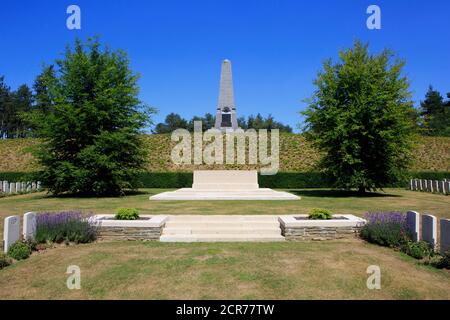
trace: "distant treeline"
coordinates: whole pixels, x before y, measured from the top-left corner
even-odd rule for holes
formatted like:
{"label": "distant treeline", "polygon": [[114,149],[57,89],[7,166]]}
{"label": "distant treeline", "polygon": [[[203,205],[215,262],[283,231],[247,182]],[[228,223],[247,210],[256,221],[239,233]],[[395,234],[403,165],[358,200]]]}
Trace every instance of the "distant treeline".
{"label": "distant treeline", "polygon": [[439,91],[434,90],[432,86],[430,86],[426,95],[425,99],[421,104],[419,111],[419,125],[423,134],[431,136],[450,136],[450,93],[447,93],[447,100],[445,100]]}
{"label": "distant treeline", "polygon": [[[189,121],[183,118],[179,114],[171,113],[165,117],[164,123],[158,123],[153,130],[153,133],[159,134],[168,133],[180,128],[189,130],[190,132],[194,131],[194,121],[202,121],[202,130],[207,130],[213,128],[215,124],[215,116],[207,112],[203,117],[195,116]],[[269,114],[267,117],[263,117],[259,112],[256,116],[251,115],[246,118],[241,116],[237,119],[239,127],[245,130],[251,128],[256,130],[261,129],[278,129],[282,132],[292,133],[293,129],[289,126],[275,120],[273,116]]]}
{"label": "distant treeline", "polygon": [[[49,89],[49,82],[54,81],[54,73],[53,66],[47,66],[35,80],[31,88],[24,84],[14,91],[5,82],[5,77],[0,75],[0,139],[33,137],[33,129],[25,120],[27,114],[33,111],[40,111],[44,113],[52,112],[52,93]],[[447,93],[446,101],[441,94],[430,86],[424,100],[420,103],[415,116],[418,127],[423,135],[436,136],[450,136],[450,93]],[[152,133],[169,133],[176,129],[181,128],[193,131],[194,127],[194,121],[202,121],[204,131],[215,126],[215,116],[209,113],[202,116],[195,116],[189,120],[184,119],[179,114],[171,113],[166,116],[164,123],[159,123],[153,128]],[[293,129],[289,126],[275,120],[271,114],[264,118],[259,112],[256,116],[238,117],[238,124],[243,129],[278,129],[282,132],[292,133]]]}
{"label": "distant treeline", "polygon": [[33,136],[32,126],[26,120],[27,115],[34,111],[41,111],[45,114],[52,111],[51,100],[51,93],[48,85],[54,78],[54,73],[53,66],[49,66],[44,68],[43,72],[35,79],[32,90],[26,84],[22,84],[15,92],[5,83],[5,77],[0,75],[0,138],[21,138]]}

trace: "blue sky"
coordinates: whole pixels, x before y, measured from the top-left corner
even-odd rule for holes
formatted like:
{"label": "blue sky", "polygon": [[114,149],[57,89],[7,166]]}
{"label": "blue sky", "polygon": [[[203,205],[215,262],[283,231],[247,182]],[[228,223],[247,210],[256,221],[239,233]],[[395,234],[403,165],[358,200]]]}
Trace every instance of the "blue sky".
{"label": "blue sky", "polygon": [[[416,105],[423,97],[430,83],[443,94],[450,91],[450,27],[448,22],[450,0],[419,1],[415,0],[378,1],[372,0],[259,1],[231,0],[178,1],[120,0],[70,1],[60,0],[22,1],[2,1],[0,16],[0,74],[5,75],[7,83],[14,89],[22,83],[32,84],[43,63],[50,63],[61,56],[66,44],[72,43],[75,38],[97,35],[112,48],[126,50],[131,60],[133,70],[140,73],[141,100],[159,109],[155,121],[162,121],[169,112],[176,112],[187,118],[208,112],[214,113],[218,99],[220,64],[225,57],[232,61],[236,103],[238,115],[273,114],[276,119],[295,127],[302,121],[298,113],[307,106],[301,101],[310,96],[314,89],[312,81],[321,67],[321,62],[328,57],[336,58],[339,49],[348,48],[356,38],[369,42],[371,51],[377,52],[387,47],[397,52],[399,56],[407,61],[405,72],[409,77]],[[366,8],[371,4],[380,5],[382,12],[382,30],[368,30],[366,26]],[[73,3],[81,7],[82,30],[67,30],[66,25],[66,8]]]}

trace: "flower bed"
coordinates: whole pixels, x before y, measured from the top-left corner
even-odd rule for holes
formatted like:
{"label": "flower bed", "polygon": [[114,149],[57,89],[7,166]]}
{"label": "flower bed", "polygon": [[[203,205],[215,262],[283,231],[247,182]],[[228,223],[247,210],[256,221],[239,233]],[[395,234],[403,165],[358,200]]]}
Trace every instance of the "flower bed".
{"label": "flower bed", "polygon": [[86,243],[94,241],[97,237],[97,229],[90,215],[84,215],[80,212],[76,211],[67,211],[69,212],[49,213],[41,213],[36,216],[36,228],[35,241],[38,243],[49,243],[47,242],[59,243],[63,242]]}

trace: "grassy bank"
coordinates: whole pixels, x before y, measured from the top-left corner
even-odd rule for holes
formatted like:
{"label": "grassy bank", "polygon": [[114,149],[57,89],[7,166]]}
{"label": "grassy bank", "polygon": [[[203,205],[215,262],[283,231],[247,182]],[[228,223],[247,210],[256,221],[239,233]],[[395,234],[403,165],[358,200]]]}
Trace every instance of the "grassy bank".
{"label": "grassy bank", "polygon": [[[193,171],[195,169],[256,169],[258,166],[248,165],[202,165],[200,166],[188,165],[179,166],[172,163],[170,156],[171,151],[175,143],[170,140],[170,135],[143,135],[145,145],[149,152],[147,170],[153,172]],[[307,172],[316,170],[316,166],[321,156],[302,135],[281,133],[280,138],[280,172]],[[422,137],[413,154],[413,159],[410,171],[439,171],[450,172],[450,138],[446,137]],[[12,139],[0,140],[0,172],[31,172],[36,171],[38,167],[35,160],[30,153],[30,148],[36,145],[40,142],[35,139]]]}

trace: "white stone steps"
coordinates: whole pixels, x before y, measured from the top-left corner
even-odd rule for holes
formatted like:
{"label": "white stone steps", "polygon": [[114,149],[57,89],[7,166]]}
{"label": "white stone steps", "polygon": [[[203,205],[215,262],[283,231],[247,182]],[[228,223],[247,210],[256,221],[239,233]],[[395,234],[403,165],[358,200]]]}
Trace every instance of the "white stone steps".
{"label": "white stone steps", "polygon": [[168,219],[165,225],[160,241],[167,242],[244,242],[253,241],[258,242],[283,241],[284,237],[282,236],[279,222],[277,216],[257,215],[247,215],[243,216],[231,215],[213,215],[209,216],[203,215],[171,215]]}
{"label": "white stone steps", "polygon": [[197,228],[237,228],[246,227],[250,225],[254,227],[273,227],[275,223],[269,222],[209,222],[206,221],[202,222],[170,222],[166,223],[165,228],[177,227],[182,228],[182,227]]}
{"label": "white stone steps", "polygon": [[203,228],[189,227],[191,228],[183,227],[168,227],[164,228],[163,235],[200,234],[212,234],[245,235],[281,235],[281,228],[260,228],[238,227],[212,227],[208,226]]}
{"label": "white stone steps", "polygon": [[285,241],[284,237],[280,235],[247,235],[225,234],[218,234],[220,235],[212,234],[207,234],[185,235],[165,235],[163,234],[160,239],[161,242],[272,242]]}

